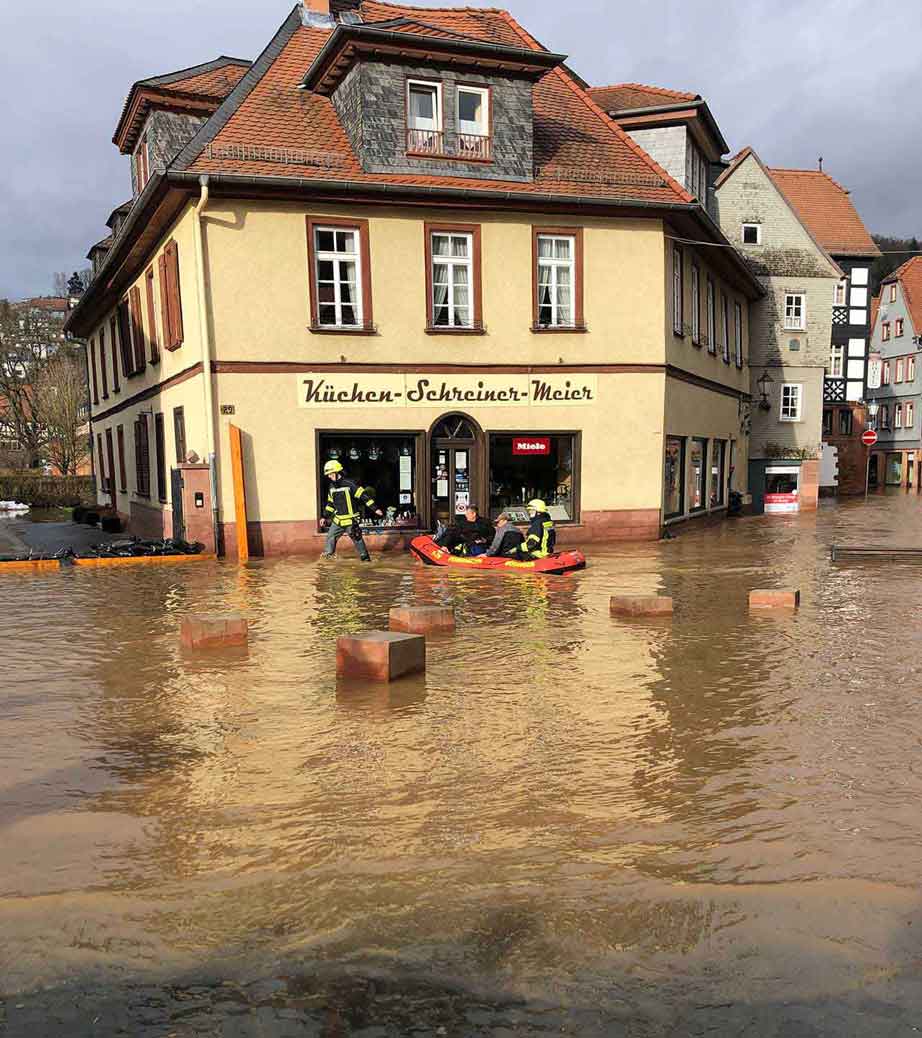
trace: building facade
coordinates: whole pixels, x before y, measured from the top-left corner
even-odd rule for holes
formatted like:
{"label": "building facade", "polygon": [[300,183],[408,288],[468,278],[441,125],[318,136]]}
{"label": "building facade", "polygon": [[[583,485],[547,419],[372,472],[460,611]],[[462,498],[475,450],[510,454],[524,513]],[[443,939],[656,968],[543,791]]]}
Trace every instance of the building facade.
{"label": "building facade", "polygon": [[[746,491],[747,452],[742,419],[748,388],[748,312],[761,287],[731,248],[673,248],[676,237],[727,244],[695,198],[608,119],[565,66],[504,12],[312,1],[287,19],[256,64],[234,64],[241,74],[208,116],[180,121],[203,65],[168,77],[170,90],[138,103],[134,86],[116,137],[132,158],[137,195],[70,323],[89,339],[100,390],[91,418],[101,494],[138,532],[180,534],[189,517],[176,507],[184,465],[198,461],[211,467],[212,499],[195,506],[212,510],[217,546],[232,552],[242,532],[232,478],[231,425],[242,431],[247,537],[252,553],[320,552],[325,462],[337,458],[354,478],[374,487],[385,518],[366,517],[370,544],[396,547],[474,502],[485,512],[519,511],[532,496],[547,499],[562,541],[659,537],[663,524],[726,511],[731,484]],[[727,321],[711,341],[702,335],[704,284],[725,302]],[[144,139],[159,163],[138,174],[136,142]]]}
{"label": "building facade", "polygon": [[919,353],[922,340],[922,257],[913,257],[892,273],[881,285],[879,304],[872,332],[871,351],[875,364],[869,380],[868,396],[879,405],[875,426],[879,439],[870,457],[869,478],[873,485],[919,487],[919,463],[922,458],[922,415],[922,373],[919,369]]}

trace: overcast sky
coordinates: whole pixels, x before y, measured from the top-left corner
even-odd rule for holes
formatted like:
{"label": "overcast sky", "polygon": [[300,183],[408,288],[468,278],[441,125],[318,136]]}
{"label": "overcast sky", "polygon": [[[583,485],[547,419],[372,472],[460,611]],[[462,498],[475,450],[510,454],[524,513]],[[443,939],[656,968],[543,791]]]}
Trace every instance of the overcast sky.
{"label": "overcast sky", "polygon": [[[633,81],[702,93],[733,150],[751,144],[769,165],[815,168],[820,154],[826,170],[848,188],[866,224],[873,233],[922,236],[922,197],[916,163],[922,160],[922,105],[919,79],[922,7],[918,0],[891,0],[884,9],[860,0],[650,0],[631,4],[613,0],[508,0],[507,7],[547,47],[570,55],[570,65],[591,84]],[[0,0],[0,155],[0,299],[51,292],[53,271],[84,267],[87,248],[106,233],[104,222],[111,209],[131,195],[128,161],[110,141],[125,97],[133,81],[200,63],[221,54],[255,59],[292,7],[290,0],[161,0],[149,5],[115,0],[85,0],[51,5]],[[420,6],[448,6],[450,0],[418,1]]]}

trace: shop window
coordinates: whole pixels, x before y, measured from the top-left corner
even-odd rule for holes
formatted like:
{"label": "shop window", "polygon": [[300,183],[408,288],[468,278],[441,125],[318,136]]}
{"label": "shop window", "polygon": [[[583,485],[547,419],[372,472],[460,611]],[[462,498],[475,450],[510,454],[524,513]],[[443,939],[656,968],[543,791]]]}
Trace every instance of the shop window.
{"label": "shop window", "polygon": [[372,329],[371,310],[369,242],[367,221],[339,222],[308,219],[308,235],[311,275],[311,331],[351,331]]}
{"label": "shop window", "polygon": [[550,516],[557,522],[577,520],[577,438],[574,434],[526,433],[516,434],[490,434],[489,441],[490,516],[494,519],[501,511],[523,511],[529,500],[539,498],[547,503]]}
{"label": "shop window", "polygon": [[685,438],[673,437],[667,437],[665,444],[664,475],[664,519],[676,518],[684,514],[684,479],[685,457]]}
{"label": "shop window", "polygon": [[764,500],[764,511],[768,514],[774,514],[795,513],[799,511],[799,490],[800,468],[791,466],[773,466],[766,468],[766,476]]}
{"label": "shop window", "polygon": [[901,485],[902,481],[902,453],[896,452],[886,454],[886,485]]}
{"label": "shop window", "polygon": [[838,426],[840,435],[851,436],[853,427],[853,418],[851,410],[847,409],[840,409],[838,413]]}
{"label": "shop window", "polygon": [[376,506],[386,514],[381,519],[371,511],[364,511],[360,521],[365,528],[420,528],[418,462],[419,452],[419,435],[408,433],[354,433],[331,432],[318,434],[317,471],[319,494],[319,515],[323,515],[329,484],[322,471],[326,461],[339,460],[343,466],[345,476],[359,485],[371,489]]}
{"label": "shop window", "polygon": [[823,413],[822,428],[822,432],[824,436],[832,434],[832,422],[833,412],[827,408]]}
{"label": "shop window", "polygon": [[452,227],[434,227],[427,224],[425,228],[427,276],[427,332],[463,332],[482,331],[481,272],[480,228],[476,226]]}
{"label": "shop window", "polygon": [[726,465],[726,441],[718,440],[713,440],[711,444],[711,452],[710,467],[711,471],[710,490],[710,508],[722,507],[725,503]]}
{"label": "shop window", "polygon": [[535,229],[535,302],[533,330],[538,331],[557,329],[583,330],[584,326],[582,295],[582,229],[569,230],[565,229],[553,230]]}
{"label": "shop window", "polygon": [[694,512],[702,510],[706,507],[707,501],[706,493],[707,471],[707,439],[693,438],[690,442],[689,460],[687,477],[688,481],[687,495],[689,511]]}

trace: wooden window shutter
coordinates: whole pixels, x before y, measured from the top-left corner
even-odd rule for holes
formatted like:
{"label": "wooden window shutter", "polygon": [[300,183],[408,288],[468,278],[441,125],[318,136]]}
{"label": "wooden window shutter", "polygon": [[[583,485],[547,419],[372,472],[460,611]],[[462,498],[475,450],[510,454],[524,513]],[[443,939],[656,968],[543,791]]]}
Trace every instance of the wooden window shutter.
{"label": "wooden window shutter", "polygon": [[140,289],[136,286],[131,289],[129,296],[129,307],[132,339],[133,345],[134,370],[139,373],[144,371],[146,367],[146,347],[141,307]]}
{"label": "wooden window shutter", "polygon": [[154,270],[152,266],[147,270],[145,279],[146,285],[146,298],[148,329],[149,355],[151,365],[156,365],[159,361],[159,344],[154,301]]}
{"label": "wooden window shutter", "polygon": [[108,377],[106,354],[106,334],[104,326],[99,333],[99,352],[102,393],[104,399],[109,398]]}
{"label": "wooden window shutter", "polygon": [[103,491],[107,489],[106,484],[105,463],[104,458],[102,433],[97,433],[97,450],[96,469],[100,484],[99,489]]}
{"label": "wooden window shutter", "polygon": [[161,318],[161,323],[164,349],[171,350],[171,332],[170,309],[167,270],[167,260],[166,253],[162,253],[158,260],[159,283]]}
{"label": "wooden window shutter", "polygon": [[125,457],[124,426],[120,425],[117,428],[117,443],[119,470],[119,487],[122,492],[127,492],[127,475]]}
{"label": "wooden window shutter", "polygon": [[123,300],[117,307],[117,312],[119,339],[119,350],[122,361],[122,369],[126,378],[132,376],[135,370],[132,350],[129,308],[127,300]]}
{"label": "wooden window shutter", "polygon": [[94,338],[89,340],[89,352],[88,357],[91,370],[92,396],[92,401],[94,405],[99,403],[97,374],[96,357],[96,346]]}
{"label": "wooden window shutter", "polygon": [[111,353],[112,359],[113,385],[113,391],[116,393],[120,392],[119,370],[117,340],[117,323],[115,318],[112,318],[110,322]]}
{"label": "wooden window shutter", "polygon": [[171,240],[167,245],[164,251],[166,261],[167,287],[169,298],[170,329],[166,345],[171,349],[175,349],[182,345],[184,337],[179,275],[178,248],[175,240]]}
{"label": "wooden window shutter", "polygon": [[155,455],[157,479],[158,500],[165,503],[167,499],[165,436],[164,414],[162,412],[155,415]]}

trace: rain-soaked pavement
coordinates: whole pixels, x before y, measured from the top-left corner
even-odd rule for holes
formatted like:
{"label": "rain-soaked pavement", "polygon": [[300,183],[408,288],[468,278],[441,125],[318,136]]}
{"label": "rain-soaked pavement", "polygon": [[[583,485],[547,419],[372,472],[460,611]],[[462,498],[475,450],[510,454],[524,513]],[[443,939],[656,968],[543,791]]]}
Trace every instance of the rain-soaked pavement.
{"label": "rain-soaked pavement", "polygon": [[[334,564],[297,560],[4,577],[0,753],[0,1035],[280,1036],[652,1035],[904,1036],[922,1029],[922,700],[922,563],[883,560],[829,563],[830,542],[918,544],[922,503],[912,495],[824,506],[816,517],[739,520],[657,544],[593,550],[585,573],[545,579],[457,575],[393,555],[361,568],[348,548]],[[457,606],[458,632],[430,643],[428,675],[385,687],[337,685],[333,669],[335,635],[384,624],[394,602],[446,602]],[[180,652],[176,627],[186,611],[242,610],[252,622],[249,650],[192,656]],[[678,606],[672,621],[622,622],[608,616],[608,596],[617,590],[671,593]],[[800,586],[804,602],[798,614],[748,616],[745,602],[750,587]]]}

